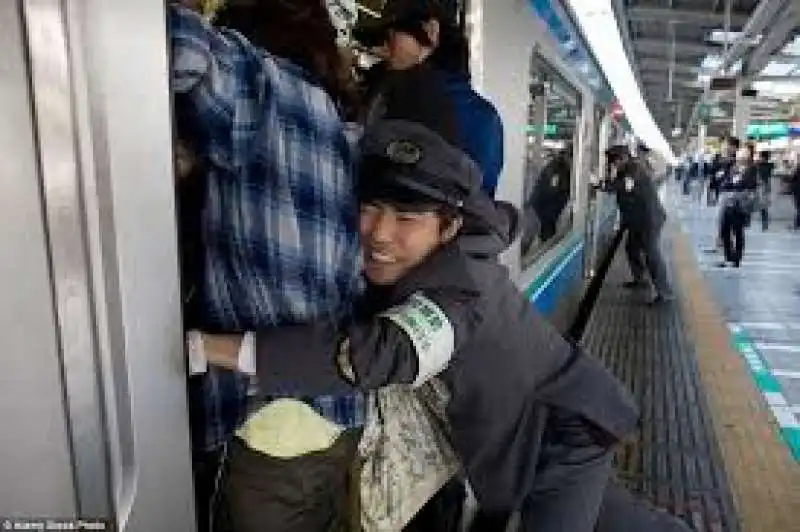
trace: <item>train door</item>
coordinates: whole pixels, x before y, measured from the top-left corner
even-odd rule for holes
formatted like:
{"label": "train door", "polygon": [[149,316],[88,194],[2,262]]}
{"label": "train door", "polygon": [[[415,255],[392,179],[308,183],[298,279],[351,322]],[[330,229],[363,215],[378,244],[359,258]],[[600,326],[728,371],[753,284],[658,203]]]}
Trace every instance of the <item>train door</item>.
{"label": "train door", "polygon": [[133,532],[194,531],[194,520],[176,246],[171,123],[164,0],[82,0],[24,0],[0,2],[0,40],[5,54],[0,69],[0,182],[4,184],[0,202],[0,344],[4,365],[0,374],[0,479],[0,515],[9,519],[0,525],[13,529],[15,519],[58,518],[104,519],[113,524],[94,529]]}
{"label": "train door", "polygon": [[600,259],[600,252],[603,248],[602,227],[603,221],[605,197],[598,185],[602,182],[604,174],[603,164],[605,151],[607,147],[606,139],[608,135],[608,122],[600,107],[595,107],[593,111],[593,123],[590,138],[589,154],[590,160],[590,173],[587,185],[586,236],[585,273],[588,278],[594,277]]}

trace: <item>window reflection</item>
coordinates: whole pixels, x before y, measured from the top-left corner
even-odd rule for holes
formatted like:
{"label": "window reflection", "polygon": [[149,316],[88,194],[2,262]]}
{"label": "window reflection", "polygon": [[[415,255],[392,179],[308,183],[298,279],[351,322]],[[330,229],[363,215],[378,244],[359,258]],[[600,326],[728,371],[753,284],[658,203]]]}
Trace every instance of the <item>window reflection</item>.
{"label": "window reflection", "polygon": [[525,199],[524,206],[525,224],[522,241],[522,257],[523,267],[527,266],[542,252],[557,242],[571,228],[573,215],[572,200],[574,159],[579,119],[579,95],[541,56],[534,52],[531,63],[529,116],[527,130],[528,141],[527,145],[524,195]]}

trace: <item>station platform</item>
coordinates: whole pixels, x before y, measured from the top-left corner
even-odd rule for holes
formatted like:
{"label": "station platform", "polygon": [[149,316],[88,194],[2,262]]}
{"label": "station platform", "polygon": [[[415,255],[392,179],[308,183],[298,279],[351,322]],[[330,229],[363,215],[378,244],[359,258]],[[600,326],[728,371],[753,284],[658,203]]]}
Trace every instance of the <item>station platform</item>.
{"label": "station platform", "polygon": [[765,234],[754,219],[741,269],[718,269],[719,256],[703,252],[714,244],[715,209],[679,195],[675,186],[667,185],[665,199],[671,217],[663,237],[663,247],[677,297],[674,302],[650,307],[643,293],[631,292],[620,286],[630,278],[621,245],[611,265],[582,338],[587,351],[603,360],[629,387],[640,404],[642,418],[639,433],[620,450],[617,457],[618,475],[627,487],[685,520],[694,530],[719,532],[800,532],[800,445],[797,406],[800,402],[800,334],[800,236],[778,220]]}

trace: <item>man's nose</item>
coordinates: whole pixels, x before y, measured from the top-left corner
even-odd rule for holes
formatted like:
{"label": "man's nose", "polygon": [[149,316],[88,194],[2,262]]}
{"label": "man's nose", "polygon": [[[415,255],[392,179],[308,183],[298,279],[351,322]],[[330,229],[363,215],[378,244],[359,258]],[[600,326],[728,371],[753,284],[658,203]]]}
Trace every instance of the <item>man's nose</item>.
{"label": "man's nose", "polygon": [[372,241],[375,243],[384,243],[392,240],[396,227],[396,217],[391,213],[384,212],[377,215],[375,218],[370,236]]}

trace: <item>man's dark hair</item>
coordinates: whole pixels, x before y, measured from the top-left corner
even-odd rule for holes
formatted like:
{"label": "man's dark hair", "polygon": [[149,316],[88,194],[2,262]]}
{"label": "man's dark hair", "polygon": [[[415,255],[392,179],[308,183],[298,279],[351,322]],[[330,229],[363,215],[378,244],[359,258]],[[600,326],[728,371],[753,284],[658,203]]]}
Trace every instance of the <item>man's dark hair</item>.
{"label": "man's dark hair", "polygon": [[470,76],[470,52],[468,40],[463,30],[454,23],[450,21],[442,20],[440,23],[439,43],[430,58],[431,64],[440,69],[446,72]]}
{"label": "man's dark hair", "polygon": [[738,150],[740,148],[741,144],[741,143],[738,137],[733,137],[733,136],[727,139],[727,143],[730,147]]}
{"label": "man's dark hair", "polygon": [[336,45],[337,34],[324,0],[241,0],[237,2],[229,2],[217,14],[215,24],[238,31],[256,46],[264,49],[276,56],[287,60],[305,69],[328,93],[342,109],[354,104],[355,94],[342,74],[347,67]]}

